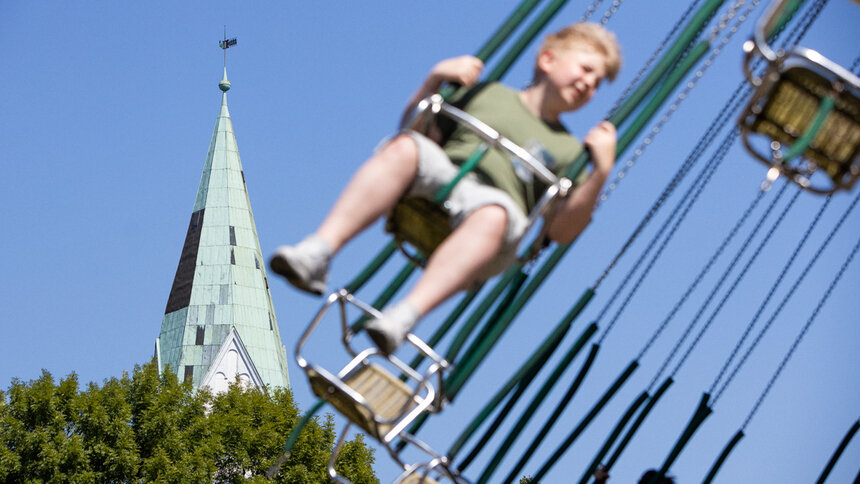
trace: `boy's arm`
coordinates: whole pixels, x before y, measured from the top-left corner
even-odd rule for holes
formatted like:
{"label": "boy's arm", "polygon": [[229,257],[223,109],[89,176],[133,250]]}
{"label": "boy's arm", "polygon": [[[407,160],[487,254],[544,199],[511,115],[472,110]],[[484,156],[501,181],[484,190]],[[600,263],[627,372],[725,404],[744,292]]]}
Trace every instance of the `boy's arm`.
{"label": "boy's arm", "polygon": [[428,96],[437,92],[442,85],[447,82],[458,84],[467,87],[474,85],[478,80],[483,68],[483,61],[473,56],[467,55],[443,60],[433,67],[424,81],[411,98],[404,112],[401,123],[407,119],[420,101]]}
{"label": "boy's arm", "polygon": [[551,240],[561,244],[570,243],[582,232],[591,220],[591,214],[594,208],[598,197],[610,173],[615,160],[615,153],[617,137],[615,126],[607,121],[603,121],[595,127],[590,130],[584,140],[584,145],[590,149],[593,165],[593,169],[585,181],[576,187],[568,197],[557,202],[550,217],[547,222],[549,224],[548,235]]}

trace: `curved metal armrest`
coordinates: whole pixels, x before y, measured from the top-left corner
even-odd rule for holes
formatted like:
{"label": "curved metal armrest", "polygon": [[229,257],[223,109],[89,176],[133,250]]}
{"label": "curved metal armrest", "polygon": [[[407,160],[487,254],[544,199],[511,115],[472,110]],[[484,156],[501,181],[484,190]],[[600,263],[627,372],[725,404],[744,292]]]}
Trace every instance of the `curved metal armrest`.
{"label": "curved metal armrest", "polygon": [[748,40],[743,47],[745,54],[744,71],[746,76],[755,87],[762,84],[763,80],[755,76],[752,72],[750,64],[754,55],[759,55],[772,65],[776,65],[778,70],[784,70],[783,64],[799,61],[813,65],[819,73],[831,78],[836,77],[849,89],[860,90],[860,78],[848,70],[814,50],[802,47],[795,47],[787,53],[773,50],[767,40],[794,0],[773,0],[756,25],[752,39]]}
{"label": "curved metal armrest", "polygon": [[403,125],[411,129],[423,116],[428,111],[436,115],[442,114],[468,128],[486,142],[490,146],[502,149],[518,159],[544,183],[556,184],[559,178],[526,150],[501,134],[493,128],[472,115],[445,102],[441,95],[435,94],[420,101],[412,114]]}
{"label": "curved metal armrest", "polygon": [[[753,44],[749,47],[751,52],[753,48],[769,62],[776,62],[778,59],[778,55],[770,46],[767,41],[768,37],[772,35],[778,22],[782,19],[792,0],[773,0],[756,24],[752,40]],[[743,48],[748,49],[747,44]]]}

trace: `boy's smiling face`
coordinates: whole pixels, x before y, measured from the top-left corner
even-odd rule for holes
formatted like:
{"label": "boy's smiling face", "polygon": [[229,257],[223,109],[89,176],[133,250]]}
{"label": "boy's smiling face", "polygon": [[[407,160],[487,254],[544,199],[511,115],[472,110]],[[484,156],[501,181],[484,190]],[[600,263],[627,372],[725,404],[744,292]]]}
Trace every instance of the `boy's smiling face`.
{"label": "boy's smiling face", "polygon": [[540,53],[538,59],[538,66],[544,74],[542,81],[546,83],[548,99],[558,114],[578,109],[590,101],[606,74],[606,69],[604,56],[595,50],[588,47],[577,47],[565,49],[547,49]]}

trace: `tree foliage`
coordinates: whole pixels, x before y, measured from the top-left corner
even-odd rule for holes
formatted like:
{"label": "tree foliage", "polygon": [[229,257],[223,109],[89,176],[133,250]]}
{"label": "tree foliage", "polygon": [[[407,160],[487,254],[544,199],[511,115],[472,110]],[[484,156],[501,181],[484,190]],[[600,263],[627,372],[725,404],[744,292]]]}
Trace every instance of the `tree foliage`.
{"label": "tree foliage", "polygon": [[[0,483],[40,482],[51,483],[163,482],[168,483],[214,482],[223,483],[245,482],[314,483],[329,482],[326,465],[333,448],[335,433],[331,415],[310,421],[303,430],[289,458],[271,482],[264,473],[282,454],[282,445],[300,416],[289,390],[278,389],[267,393],[234,385],[224,394],[212,395],[205,391],[196,391],[187,383],[180,384],[174,372],[159,375],[155,363],[135,367],[132,375],[108,379],[100,386],[93,383],[80,390],[77,375],[72,374],[58,382],[45,370],[38,379],[26,382],[14,379],[6,392],[0,391]],[[344,446],[336,465],[339,473],[355,483],[378,483],[372,469],[373,453],[359,435]]]}

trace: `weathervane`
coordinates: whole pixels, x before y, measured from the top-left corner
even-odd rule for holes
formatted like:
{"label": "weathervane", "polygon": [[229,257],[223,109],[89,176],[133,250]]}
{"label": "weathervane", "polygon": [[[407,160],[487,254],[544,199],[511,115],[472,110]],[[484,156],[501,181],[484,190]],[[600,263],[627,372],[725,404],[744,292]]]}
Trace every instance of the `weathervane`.
{"label": "weathervane", "polygon": [[228,39],[226,35],[226,25],[224,28],[224,36],[223,40],[219,41],[219,45],[224,52],[224,64],[226,68],[226,51],[229,47],[237,44],[237,38]]}

